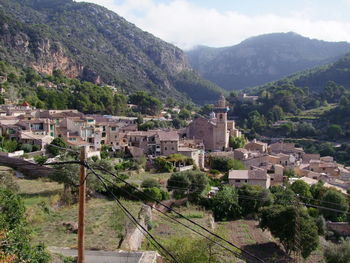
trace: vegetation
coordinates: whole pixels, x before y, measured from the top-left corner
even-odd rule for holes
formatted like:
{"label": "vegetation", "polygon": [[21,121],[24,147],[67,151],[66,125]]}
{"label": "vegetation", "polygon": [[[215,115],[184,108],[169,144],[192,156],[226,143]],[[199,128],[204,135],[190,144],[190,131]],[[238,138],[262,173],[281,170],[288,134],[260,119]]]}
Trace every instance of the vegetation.
{"label": "vegetation", "polygon": [[224,221],[236,219],[240,217],[241,211],[241,207],[239,206],[238,197],[238,193],[235,187],[234,187],[226,185],[210,200],[210,206],[214,214],[215,219],[220,221]]}
{"label": "vegetation", "polygon": [[167,182],[167,187],[168,191],[173,191],[173,195],[177,198],[181,198],[187,196],[191,201],[197,200],[201,195],[208,185],[208,178],[206,174],[202,172],[198,171],[186,171],[182,172],[173,173]]}
{"label": "vegetation", "polygon": [[230,170],[241,170],[245,169],[245,168],[242,162],[238,160],[233,159],[228,157],[211,157],[210,160],[210,165],[211,169],[217,170],[221,172],[227,172]]}
{"label": "vegetation", "polygon": [[324,251],[325,262],[328,263],[349,263],[350,257],[350,241],[349,239],[344,241],[340,243],[342,244],[329,244]]}
{"label": "vegetation", "polygon": [[300,251],[303,258],[307,258],[311,253],[311,252],[317,248],[319,241],[318,233],[316,224],[308,214],[305,209],[292,206],[286,206],[274,205],[276,206],[266,207],[261,209],[260,226],[263,229],[269,229],[274,237],[279,238],[280,241],[288,254],[290,254],[294,251]]}
{"label": "vegetation", "polygon": [[25,210],[24,204],[20,197],[9,190],[0,187],[0,210],[2,211],[0,215],[0,242],[1,246],[0,259],[4,262],[12,263],[23,262],[29,262],[48,263],[50,260],[50,256],[43,244],[36,246],[31,245],[31,232],[26,221]]}
{"label": "vegetation", "polygon": [[243,148],[246,143],[246,138],[245,140],[244,136],[238,137],[234,137],[230,136],[229,141],[229,146],[233,148],[231,149]]}

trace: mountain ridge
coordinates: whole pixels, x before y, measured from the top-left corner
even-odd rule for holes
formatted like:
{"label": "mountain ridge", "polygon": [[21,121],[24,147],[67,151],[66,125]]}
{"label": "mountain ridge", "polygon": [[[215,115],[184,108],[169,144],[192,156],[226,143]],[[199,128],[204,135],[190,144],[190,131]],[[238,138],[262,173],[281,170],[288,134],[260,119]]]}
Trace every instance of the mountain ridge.
{"label": "mountain ridge", "polygon": [[276,33],[261,35],[249,38],[236,45],[228,47],[214,48],[200,46],[193,50],[187,52],[191,66],[199,72],[201,76],[219,85],[227,90],[240,89],[257,86],[276,80],[294,73],[332,62],[349,52],[350,52],[350,43],[344,42],[330,42],[307,38],[293,32],[287,33]]}
{"label": "mountain ridge", "polygon": [[[188,64],[184,53],[181,49],[158,38],[138,28],[110,10],[95,4],[87,3],[77,3],[70,0],[61,1],[57,0],[0,0],[0,59],[19,65],[29,66],[42,73],[51,74],[56,69],[62,70],[68,77],[75,77],[98,84],[107,84],[117,86],[121,90],[128,93],[138,90],[145,90],[159,97],[166,97],[171,96],[183,100],[191,96],[184,87],[176,87],[178,74],[192,70]],[[217,86],[208,82],[202,82],[203,92],[208,92],[209,101],[214,93],[218,96],[221,91]],[[203,101],[195,101],[199,104]]]}

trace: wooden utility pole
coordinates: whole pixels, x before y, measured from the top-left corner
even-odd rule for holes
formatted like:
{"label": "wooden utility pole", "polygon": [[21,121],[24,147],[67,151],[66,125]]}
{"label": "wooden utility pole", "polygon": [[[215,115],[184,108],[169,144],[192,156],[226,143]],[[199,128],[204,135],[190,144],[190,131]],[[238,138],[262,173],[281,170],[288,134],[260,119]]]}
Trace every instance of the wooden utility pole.
{"label": "wooden utility pole", "polygon": [[85,233],[85,213],[86,191],[86,177],[87,171],[85,166],[84,165],[85,160],[86,162],[87,156],[87,150],[86,146],[82,146],[80,154],[80,160],[82,163],[80,166],[80,173],[79,194],[79,205],[78,226],[78,263],[84,263],[85,261],[84,251],[85,245],[84,239]]}

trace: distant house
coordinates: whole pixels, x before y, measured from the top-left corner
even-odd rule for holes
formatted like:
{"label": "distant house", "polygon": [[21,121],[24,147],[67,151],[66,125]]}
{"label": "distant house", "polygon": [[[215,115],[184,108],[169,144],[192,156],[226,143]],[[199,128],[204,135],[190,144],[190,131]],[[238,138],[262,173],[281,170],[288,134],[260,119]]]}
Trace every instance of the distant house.
{"label": "distant house", "polygon": [[262,153],[268,152],[267,151],[268,146],[267,143],[260,142],[255,139],[247,144],[243,147],[249,151],[256,151]]}
{"label": "distant house", "polygon": [[231,170],[230,169],[228,178],[230,186],[231,185],[233,185],[237,187],[241,187],[245,184],[253,185],[257,185],[267,189],[268,188],[269,188],[271,184],[271,180],[270,175],[268,175],[266,170],[264,169],[259,168],[255,167],[251,167],[251,169],[249,170]]}

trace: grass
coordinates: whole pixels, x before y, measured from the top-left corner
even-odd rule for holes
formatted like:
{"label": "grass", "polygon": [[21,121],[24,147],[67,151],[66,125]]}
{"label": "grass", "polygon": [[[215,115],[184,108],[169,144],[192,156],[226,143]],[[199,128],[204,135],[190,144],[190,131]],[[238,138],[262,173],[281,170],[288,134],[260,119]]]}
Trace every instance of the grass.
{"label": "grass", "polygon": [[306,110],[302,112],[298,115],[296,116],[292,116],[288,117],[289,119],[294,118],[305,119],[309,119],[311,120],[320,118],[322,115],[331,110],[335,108],[338,104],[333,103],[335,104],[330,104],[316,108],[308,110]]}
{"label": "grass", "polygon": [[159,182],[162,186],[166,186],[166,183],[167,181],[170,177],[172,173],[156,173],[146,172],[142,172],[140,173],[132,173],[129,175],[129,179],[127,181],[131,183],[135,183],[139,185],[141,185],[142,181],[150,178],[158,180]]}
{"label": "grass", "polygon": [[[69,232],[63,224],[65,222],[77,223],[78,209],[77,205],[62,207],[58,208],[56,205],[59,199],[59,195],[63,189],[63,186],[57,183],[43,180],[37,180],[15,179],[20,188],[19,193],[22,197],[26,207],[27,219],[34,231],[33,239],[33,243],[36,244],[43,242],[48,246],[76,248],[77,234]],[[116,220],[121,218],[117,213],[120,211],[116,209],[116,203],[112,200],[92,198],[86,203],[86,249],[97,249],[114,250],[118,248],[120,233],[123,229],[117,224]],[[140,208],[140,203],[131,201],[122,200],[122,202],[131,212],[135,216],[137,216]]]}
{"label": "grass", "polygon": [[[183,226],[173,221],[167,217],[157,212],[153,212],[153,222],[154,228],[151,230],[153,234],[161,240],[166,239],[170,237],[178,236],[199,237],[195,233],[189,230]],[[203,226],[209,228],[210,228],[209,217],[209,213],[205,211],[194,205],[191,205],[187,207],[183,207],[173,208],[177,211]],[[170,216],[175,217],[179,221],[187,225],[189,224],[185,219],[177,217],[177,215],[169,213]],[[201,232],[199,227],[192,225],[190,226]]]}

